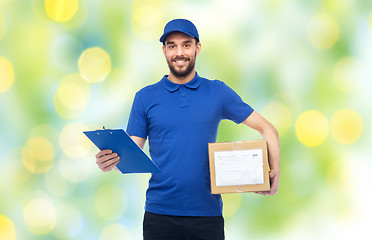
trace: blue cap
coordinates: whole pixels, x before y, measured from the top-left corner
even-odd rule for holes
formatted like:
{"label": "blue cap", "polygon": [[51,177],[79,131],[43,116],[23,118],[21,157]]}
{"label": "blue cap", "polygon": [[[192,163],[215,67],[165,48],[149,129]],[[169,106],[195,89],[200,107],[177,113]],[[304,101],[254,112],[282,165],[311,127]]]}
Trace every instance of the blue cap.
{"label": "blue cap", "polygon": [[190,21],[185,19],[174,19],[166,24],[163,35],[161,36],[160,41],[164,43],[169,34],[173,33],[174,32],[181,32],[195,38],[199,41],[199,35],[197,29],[194,24]]}

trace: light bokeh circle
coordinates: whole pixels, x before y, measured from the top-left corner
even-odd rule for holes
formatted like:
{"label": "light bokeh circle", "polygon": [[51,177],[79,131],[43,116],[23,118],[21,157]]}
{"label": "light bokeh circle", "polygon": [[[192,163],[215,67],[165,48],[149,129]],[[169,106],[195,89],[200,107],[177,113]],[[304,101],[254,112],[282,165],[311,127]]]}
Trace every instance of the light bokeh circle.
{"label": "light bokeh circle", "polygon": [[49,200],[45,198],[37,198],[32,200],[28,203],[24,209],[23,214],[25,222],[29,230],[33,233],[37,235],[41,235],[48,234],[54,227],[56,223],[56,210],[54,204]]}
{"label": "light bokeh circle", "polygon": [[61,81],[56,93],[62,105],[68,109],[77,110],[85,108],[90,96],[90,88],[89,84],[84,81],[78,74],[71,74],[64,77]]}
{"label": "light bokeh circle", "polygon": [[49,161],[54,158],[54,152],[53,145],[46,139],[42,137],[36,137],[29,139],[28,144],[28,145],[30,152],[33,156],[34,157],[41,161]]}
{"label": "light bokeh circle", "polygon": [[132,4],[132,15],[131,24],[132,30],[135,36],[142,41],[157,41],[160,37],[159,33],[161,33],[165,24],[164,22],[163,24],[164,0],[156,0],[150,1],[134,0]]}
{"label": "light bokeh circle", "polygon": [[31,137],[28,141],[26,146],[22,150],[22,162],[25,168],[30,172],[35,174],[44,173],[48,171],[52,167],[54,162],[55,152],[54,148],[50,141],[43,137]]}
{"label": "light bokeh circle", "polygon": [[9,240],[15,240],[16,238],[16,230],[15,225],[12,220],[10,220],[7,216],[3,215],[0,215],[0,239]]}
{"label": "light bokeh circle", "polygon": [[338,41],[340,33],[339,27],[336,21],[331,17],[327,15],[323,14],[318,15],[314,16],[309,20],[307,31],[309,40],[312,45],[316,48],[321,50],[328,49],[334,46],[334,44]]}
{"label": "light bokeh circle", "polygon": [[63,77],[53,97],[53,102],[54,108],[57,114],[63,118],[67,119],[71,119],[79,117],[85,109],[88,102],[90,98],[91,94],[90,84],[85,81],[79,74],[70,74]]}
{"label": "light bokeh circle", "polygon": [[273,101],[264,106],[261,110],[261,114],[265,116],[277,129],[280,135],[282,136],[286,134],[291,126],[292,122],[292,115],[290,109],[282,103],[277,101]]}
{"label": "light bokeh circle", "polygon": [[328,135],[329,130],[328,129],[328,122],[326,118],[323,114],[316,110],[310,110],[302,113],[298,118],[295,125],[296,133],[298,140],[302,143],[307,146],[312,147],[320,145],[324,142]]}
{"label": "light bokeh circle", "polygon": [[101,48],[97,47],[93,47],[85,50],[80,56],[78,61],[78,65],[80,76],[87,81],[91,83],[95,83],[99,82],[104,81],[111,71],[111,60],[109,55],[106,51]]}
{"label": "light bokeh circle", "polygon": [[350,57],[348,58],[343,58],[336,63],[333,73],[333,78],[336,86],[345,92],[350,93],[354,92],[362,86],[366,75],[364,66],[361,61],[355,58]]}
{"label": "light bokeh circle", "polygon": [[62,150],[68,157],[73,159],[80,158],[81,158],[87,155],[92,146],[92,144],[89,140],[84,134],[83,131],[87,131],[89,129],[84,125],[80,123],[76,122],[75,123],[71,123],[65,126],[61,132],[59,139],[60,145]]}
{"label": "light bokeh circle", "polygon": [[45,0],[45,9],[48,16],[53,20],[57,22],[66,22],[70,20],[74,17],[77,12],[79,7],[78,0]]}
{"label": "light bokeh circle", "polygon": [[363,121],[361,116],[357,112],[352,109],[343,109],[336,112],[333,116],[331,120],[331,130],[333,138],[338,142],[342,144],[353,144],[359,139],[363,132]]}
{"label": "light bokeh circle", "polygon": [[15,75],[14,68],[12,64],[9,60],[5,58],[0,56],[0,80],[1,78],[0,85],[0,94],[5,92],[9,90],[9,89],[13,84],[15,79]]}

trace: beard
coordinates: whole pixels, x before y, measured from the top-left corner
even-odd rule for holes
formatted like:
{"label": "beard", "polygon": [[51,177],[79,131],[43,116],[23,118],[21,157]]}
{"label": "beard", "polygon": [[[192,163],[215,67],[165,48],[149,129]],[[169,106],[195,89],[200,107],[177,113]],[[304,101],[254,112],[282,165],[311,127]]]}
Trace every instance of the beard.
{"label": "beard", "polygon": [[[189,75],[193,70],[195,66],[196,58],[196,51],[193,59],[187,58],[181,58],[167,59],[167,63],[170,70],[172,74],[179,78],[183,78]],[[172,65],[172,61],[176,61],[179,60],[185,60],[189,62],[187,65],[188,66],[182,66],[182,68],[176,68],[177,66],[176,67]]]}

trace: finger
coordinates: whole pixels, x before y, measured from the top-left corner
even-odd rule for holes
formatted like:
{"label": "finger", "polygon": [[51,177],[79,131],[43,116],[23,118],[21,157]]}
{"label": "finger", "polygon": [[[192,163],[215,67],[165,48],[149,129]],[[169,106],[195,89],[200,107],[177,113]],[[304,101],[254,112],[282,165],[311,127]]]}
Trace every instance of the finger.
{"label": "finger", "polygon": [[278,172],[272,171],[269,172],[269,177],[272,178],[274,178],[278,176],[277,173]]}
{"label": "finger", "polygon": [[120,162],[118,161],[114,162],[110,162],[110,164],[100,166],[100,168],[103,172],[107,172],[112,170],[116,165],[117,164]]}
{"label": "finger", "polygon": [[96,154],[96,158],[99,158],[105,155],[113,153],[112,152],[112,150],[108,149],[104,149],[106,150],[102,150]]}
{"label": "finger", "polygon": [[97,152],[96,158],[99,158],[103,156],[108,155],[113,153],[112,150],[108,149],[104,150],[103,150],[98,153]]}
{"label": "finger", "polygon": [[269,191],[256,191],[258,192],[254,192],[261,195],[269,195]]}
{"label": "finger", "polygon": [[117,157],[119,155],[116,153],[112,153],[110,154],[104,155],[99,158],[96,160],[97,164],[101,164],[109,160]]}
{"label": "finger", "polygon": [[119,163],[120,159],[120,157],[118,157],[109,161],[105,162],[105,164],[103,164],[101,170],[103,170],[105,172],[110,171]]}
{"label": "finger", "polygon": [[278,181],[275,181],[271,186],[270,191],[270,195],[276,195],[278,191]]}
{"label": "finger", "polygon": [[119,155],[118,157],[114,158],[111,159],[105,162],[101,165],[103,168],[106,168],[112,165],[113,164],[118,163],[120,159]]}
{"label": "finger", "polygon": [[259,194],[267,196],[270,196],[275,195],[276,192],[271,190],[270,191],[264,192],[260,192]]}
{"label": "finger", "polygon": [[279,185],[279,177],[275,177],[271,179],[271,188],[277,189]]}
{"label": "finger", "polygon": [[275,195],[277,192],[277,186],[275,186],[272,184],[269,191],[260,191],[254,192],[261,195],[267,195],[265,196],[271,195]]}
{"label": "finger", "polygon": [[99,168],[103,170],[104,169],[108,166],[115,162],[119,160],[120,158],[118,155],[117,157],[109,159],[110,160],[104,161],[98,161],[97,164]]}

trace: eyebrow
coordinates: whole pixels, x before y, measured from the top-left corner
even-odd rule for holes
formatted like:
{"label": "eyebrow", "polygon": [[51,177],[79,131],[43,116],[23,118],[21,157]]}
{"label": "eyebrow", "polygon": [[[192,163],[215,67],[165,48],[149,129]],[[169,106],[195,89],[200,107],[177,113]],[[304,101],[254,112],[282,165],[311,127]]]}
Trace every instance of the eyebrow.
{"label": "eyebrow", "polygon": [[[171,41],[167,42],[166,41],[166,45],[175,44],[175,42]],[[182,44],[188,43],[192,43],[192,41],[190,40],[185,40],[187,41],[183,41]]]}

